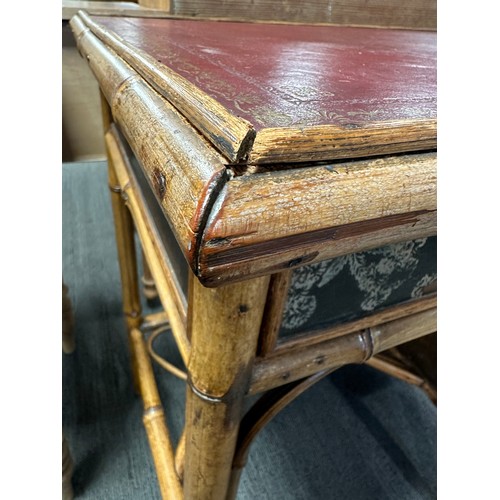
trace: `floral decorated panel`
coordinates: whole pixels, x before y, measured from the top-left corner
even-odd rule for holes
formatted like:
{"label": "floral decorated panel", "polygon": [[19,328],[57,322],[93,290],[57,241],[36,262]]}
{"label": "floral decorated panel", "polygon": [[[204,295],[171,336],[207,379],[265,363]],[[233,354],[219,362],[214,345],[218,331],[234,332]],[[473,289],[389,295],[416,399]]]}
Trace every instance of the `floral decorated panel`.
{"label": "floral decorated panel", "polygon": [[280,332],[280,338],[317,329],[360,318],[388,306],[423,296],[427,292],[434,290],[437,282],[437,268],[436,257],[437,237],[430,237],[412,241],[395,244],[364,252],[346,255],[331,260],[305,266],[296,270],[293,275]]}

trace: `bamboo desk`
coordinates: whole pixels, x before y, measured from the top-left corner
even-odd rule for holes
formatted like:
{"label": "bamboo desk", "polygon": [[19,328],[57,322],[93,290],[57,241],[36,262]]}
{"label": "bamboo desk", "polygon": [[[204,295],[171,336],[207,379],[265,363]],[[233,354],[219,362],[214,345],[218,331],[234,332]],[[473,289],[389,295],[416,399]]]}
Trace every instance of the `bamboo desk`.
{"label": "bamboo desk", "polygon": [[[187,20],[90,17],[82,11],[70,21],[81,54],[87,59],[102,91],[110,185],[123,290],[124,308],[132,350],[134,378],[144,400],[144,421],[164,498],[207,499],[234,498],[252,438],[279,410],[322,377],[343,364],[365,362],[378,353],[436,330],[436,298],[426,273],[408,296],[388,305],[377,296],[380,284],[368,275],[386,276],[392,261],[385,256],[375,264],[358,265],[383,247],[403,252],[414,270],[415,252],[436,230],[436,38],[431,32],[321,26],[295,26]],[[187,392],[184,435],[173,449],[152,371],[145,332],[165,324],[167,318],[187,369]],[[291,325],[303,321],[304,306],[317,300],[301,293],[314,282],[322,285],[340,271],[339,262],[365,271],[363,313],[348,321],[325,321],[283,337],[284,310]],[[165,312],[144,317],[141,312],[134,242],[135,229]],[[245,396],[266,393],[244,416]],[[298,302],[291,301],[288,290],[301,288]],[[377,301],[384,307],[370,308],[366,301]],[[300,314],[289,316],[296,305]]]}

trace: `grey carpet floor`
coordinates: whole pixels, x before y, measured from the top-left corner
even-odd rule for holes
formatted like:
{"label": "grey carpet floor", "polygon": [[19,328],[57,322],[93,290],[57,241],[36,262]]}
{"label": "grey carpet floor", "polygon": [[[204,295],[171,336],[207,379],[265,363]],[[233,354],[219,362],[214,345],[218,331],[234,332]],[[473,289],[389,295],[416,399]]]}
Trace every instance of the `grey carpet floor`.
{"label": "grey carpet floor", "polygon": [[[121,293],[105,162],[63,164],[62,206],[63,212],[63,277],[69,288],[75,316],[76,351],[69,355],[63,355],[62,394],[63,429],[68,439],[75,464],[73,481],[76,498],[112,500],[154,500],[160,498],[151,457],[142,423],[141,401],[132,389],[125,326],[121,311]],[[248,464],[243,474],[238,495],[239,500],[271,499],[275,500],[395,500],[436,498],[436,409],[421,390],[364,366],[348,366],[324,379],[285,409],[258,436],[252,447]],[[174,441],[178,439],[183,426],[184,383],[155,366],[156,374]],[[175,361],[180,361],[169,335],[158,339],[158,350]]]}

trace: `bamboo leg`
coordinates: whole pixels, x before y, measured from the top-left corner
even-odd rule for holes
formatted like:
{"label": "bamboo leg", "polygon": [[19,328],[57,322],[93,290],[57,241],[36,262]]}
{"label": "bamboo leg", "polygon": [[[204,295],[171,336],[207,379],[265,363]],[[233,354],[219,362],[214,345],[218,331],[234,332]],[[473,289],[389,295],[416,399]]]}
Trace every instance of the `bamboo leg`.
{"label": "bamboo leg", "polygon": [[191,500],[220,500],[226,498],[242,411],[243,396],[248,388],[252,365],[256,354],[260,327],[266,299],[269,277],[263,277],[236,284],[210,289],[202,287],[197,280],[193,280],[192,325],[191,340],[192,346],[188,369],[189,375],[186,404],[186,435],[184,469],[184,498]]}
{"label": "bamboo leg", "polygon": [[[116,242],[122,287],[123,308],[126,320],[130,343],[130,335],[133,328],[137,328],[141,325],[142,319],[135,244],[133,220],[129,211],[125,204],[126,194],[121,192],[116,174],[112,156],[106,144],[108,163],[108,176],[115,229]],[[138,375],[133,352],[131,348],[133,379],[136,390],[138,390]],[[102,97],[103,116],[106,121],[111,115],[106,100]]]}
{"label": "bamboo leg", "polygon": [[180,481],[175,469],[175,460],[173,448],[165,421],[165,416],[156,384],[152,367],[146,348],[143,336],[140,330],[133,328],[131,334],[132,346],[140,375],[139,386],[144,406],[144,412],[143,419],[157,473],[161,493],[163,498],[168,499],[182,500],[182,489]]}
{"label": "bamboo leg", "polygon": [[150,269],[147,260],[143,254],[142,260],[143,262],[143,275],[141,280],[143,287],[143,292],[149,305],[153,305],[158,298],[158,294],[154,280]]}
{"label": "bamboo leg", "polygon": [[177,474],[182,482],[184,475],[185,451],[186,437],[185,429],[181,436],[178,444],[176,449],[175,458],[175,466]]}

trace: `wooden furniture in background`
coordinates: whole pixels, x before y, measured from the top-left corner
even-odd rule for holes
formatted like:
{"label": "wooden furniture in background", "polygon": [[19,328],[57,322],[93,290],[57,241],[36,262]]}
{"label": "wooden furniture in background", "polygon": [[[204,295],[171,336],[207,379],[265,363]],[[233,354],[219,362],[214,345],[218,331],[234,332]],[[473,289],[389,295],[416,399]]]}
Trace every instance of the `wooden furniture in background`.
{"label": "wooden furniture in background", "polygon": [[[124,1],[105,1],[83,0],[62,0],[62,21],[70,19],[82,9],[88,12],[97,15],[147,17],[161,17],[168,14],[169,10],[168,6],[169,2],[164,0],[140,2]],[[151,4],[149,7],[146,2]]]}
{"label": "wooden furniture in background", "polygon": [[[63,280],[62,285],[62,348],[64,353],[69,354],[73,352],[75,348],[75,341],[73,328],[74,326],[74,319],[71,302],[68,293],[68,289]],[[69,447],[63,432],[62,437],[62,500],[72,500],[73,496],[72,480],[73,468],[74,466]]]}
{"label": "wooden furniture in background", "polygon": [[[420,295],[430,275],[424,274],[405,300],[368,311],[367,307],[353,318],[285,336],[281,332],[291,295],[305,270],[326,283],[325,268],[332,275],[338,272],[337,258],[364,253],[375,259],[381,246],[410,255],[436,233],[436,40],[433,32],[332,27],[140,18],[98,17],[81,12],[70,21],[78,47],[96,77],[102,93],[105,137],[125,314],[133,359],[134,380],[144,400],[144,422],[164,498],[207,499],[234,498],[252,438],[278,411],[318,380],[345,364],[367,362],[377,354],[436,331],[436,292]],[[184,433],[178,444],[171,441],[150,363],[148,333],[169,324],[186,368],[187,389]],[[142,315],[134,240],[135,227],[165,313]],[[263,393],[249,412],[244,412],[247,397]],[[387,274],[388,260],[381,259],[376,269]],[[397,280],[406,279],[404,266]]]}
{"label": "wooden furniture in background", "polygon": [[240,0],[177,0],[171,4],[171,13],[180,16],[203,18],[222,18],[248,20],[275,21],[303,23],[325,23],[341,25],[399,27],[417,29],[428,29],[435,30],[437,14],[435,0],[418,0],[410,1],[388,0],[315,0],[306,2],[295,0],[255,0],[251,2]]}
{"label": "wooden furniture in background", "polygon": [[105,160],[105,150],[103,138],[103,130],[100,110],[99,87],[87,65],[79,54],[69,26],[67,22],[63,22],[62,27],[62,162]]}
{"label": "wooden furniture in background", "polygon": [[138,0],[138,4],[141,6],[149,8],[167,11],[170,11],[171,5],[171,4],[170,0]]}
{"label": "wooden furniture in background", "polygon": [[295,0],[255,0],[251,2],[240,0],[178,0],[174,2],[167,0],[138,0],[138,2],[126,2],[75,0],[62,0],[63,19],[69,19],[81,9],[96,15],[109,15],[147,17],[169,17],[229,19],[251,21],[266,21],[294,23],[324,23],[341,25],[399,27],[410,29],[424,29],[435,30],[437,23],[437,6],[435,0],[416,0],[403,2],[395,0],[317,0],[306,2]]}

